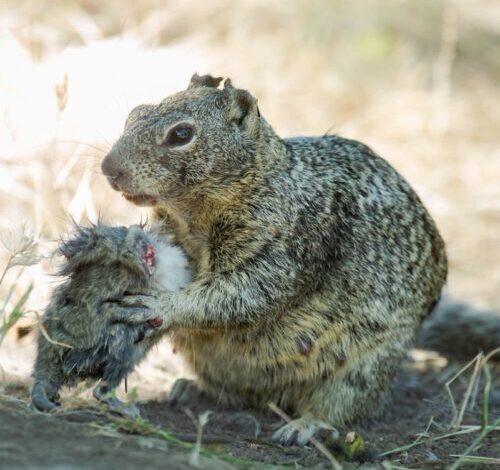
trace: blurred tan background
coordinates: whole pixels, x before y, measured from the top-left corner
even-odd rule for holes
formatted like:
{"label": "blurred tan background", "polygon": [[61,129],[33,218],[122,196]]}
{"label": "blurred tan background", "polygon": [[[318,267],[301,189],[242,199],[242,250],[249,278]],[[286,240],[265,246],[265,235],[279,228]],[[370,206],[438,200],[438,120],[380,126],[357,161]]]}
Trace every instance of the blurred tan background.
{"label": "blurred tan background", "polygon": [[[121,130],[128,111],[141,102],[155,102],[186,86],[193,71],[231,77],[235,85],[249,89],[258,98],[261,112],[282,136],[323,134],[327,131],[364,141],[391,162],[414,186],[434,216],[446,240],[450,260],[449,293],[454,298],[500,310],[500,2],[493,0],[339,0],[241,1],[151,0],[131,1],[65,0],[3,0],[0,6],[0,234],[7,247],[0,244],[0,270],[4,269],[21,230],[31,231],[38,237],[40,253],[49,255],[55,240],[68,230],[70,216],[79,221],[96,220],[99,213],[110,223],[137,223],[142,214],[109,188],[99,170],[100,161]],[[5,318],[32,281],[35,285],[26,305],[28,309],[41,312],[54,283],[52,262],[46,257],[36,265],[9,269],[0,287],[0,300]],[[31,358],[33,351],[33,333],[23,336],[13,328],[0,351],[0,365],[4,372],[25,376],[30,362],[20,364],[21,349]],[[153,357],[148,374],[162,366],[157,356]],[[34,313],[30,311],[20,325],[34,321]]]}

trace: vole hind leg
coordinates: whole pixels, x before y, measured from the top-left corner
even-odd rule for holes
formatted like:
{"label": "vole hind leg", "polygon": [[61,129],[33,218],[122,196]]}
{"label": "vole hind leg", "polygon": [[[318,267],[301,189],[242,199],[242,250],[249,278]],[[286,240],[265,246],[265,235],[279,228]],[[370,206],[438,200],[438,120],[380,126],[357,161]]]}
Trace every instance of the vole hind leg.
{"label": "vole hind leg", "polygon": [[[110,353],[103,371],[102,378],[93,391],[94,397],[99,401],[105,404],[111,412],[115,413],[127,418],[134,419],[140,416],[139,409],[133,404],[128,404],[120,400],[116,396],[116,389],[122,380],[134,367],[132,349],[124,346],[130,344],[131,340],[127,335],[132,332],[130,330],[122,331],[125,335],[114,335],[112,340],[110,340],[109,347],[113,353]],[[124,343],[119,344],[120,340]]]}
{"label": "vole hind leg", "polygon": [[31,396],[31,400],[34,407],[40,411],[48,412],[52,411],[60,406],[58,402],[59,396],[58,394],[59,386],[45,379],[38,379],[32,387]]}
{"label": "vole hind leg", "polygon": [[140,416],[140,410],[133,404],[128,404],[118,399],[115,394],[116,386],[111,386],[108,382],[101,380],[93,390],[93,396],[99,401],[107,406],[110,411],[130,419],[134,419]]}

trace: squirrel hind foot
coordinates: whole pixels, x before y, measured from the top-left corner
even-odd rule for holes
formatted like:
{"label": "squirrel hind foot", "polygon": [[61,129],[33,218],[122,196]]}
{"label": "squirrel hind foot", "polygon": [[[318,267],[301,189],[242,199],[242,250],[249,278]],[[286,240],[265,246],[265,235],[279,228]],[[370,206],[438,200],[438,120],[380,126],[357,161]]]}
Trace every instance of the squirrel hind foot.
{"label": "squirrel hind foot", "polygon": [[312,416],[305,415],[300,418],[292,420],[275,431],[272,437],[273,442],[286,446],[291,446],[295,445],[300,446],[304,446],[309,443],[311,439],[315,436],[318,431],[323,430],[328,430],[331,434],[332,441],[338,439],[339,433],[334,427],[322,421],[313,418]]}

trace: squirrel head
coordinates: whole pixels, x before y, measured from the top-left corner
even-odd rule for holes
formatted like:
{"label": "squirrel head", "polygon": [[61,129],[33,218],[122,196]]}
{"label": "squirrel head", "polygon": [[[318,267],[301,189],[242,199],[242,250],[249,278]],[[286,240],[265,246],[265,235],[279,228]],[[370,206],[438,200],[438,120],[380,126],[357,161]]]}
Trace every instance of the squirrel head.
{"label": "squirrel head", "polygon": [[108,266],[119,264],[139,278],[147,279],[154,271],[156,262],[155,258],[156,250],[155,242],[141,226],[124,227],[120,226],[113,227],[97,224],[86,228],[75,224],[73,235],[60,243],[57,253],[63,256],[65,260],[59,272],[63,276],[71,275],[93,265]]}
{"label": "squirrel head", "polygon": [[155,205],[186,194],[212,192],[222,189],[227,185],[243,179],[252,171],[258,156],[261,139],[272,131],[260,114],[256,100],[248,91],[233,87],[229,79],[225,80],[223,87],[218,87],[223,78],[194,74],[187,89],[166,98],[157,105],[139,105],[131,111],[126,121],[124,131],[102,163],[102,169],[114,189],[122,192],[127,199],[138,205]]}

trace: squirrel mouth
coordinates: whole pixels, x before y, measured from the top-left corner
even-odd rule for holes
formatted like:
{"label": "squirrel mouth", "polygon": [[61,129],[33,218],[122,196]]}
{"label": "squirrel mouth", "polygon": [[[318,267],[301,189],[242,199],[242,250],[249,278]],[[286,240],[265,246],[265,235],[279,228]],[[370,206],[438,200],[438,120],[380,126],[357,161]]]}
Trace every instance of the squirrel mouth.
{"label": "squirrel mouth", "polygon": [[141,194],[137,194],[125,193],[125,192],[122,194],[124,198],[136,205],[141,206],[155,206],[157,203],[157,198],[153,196]]}

